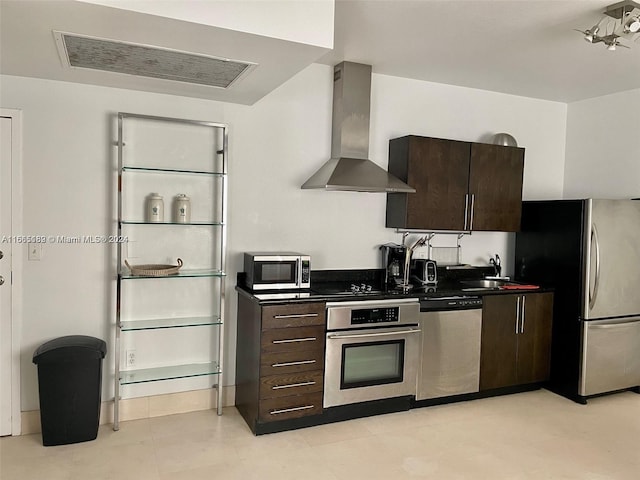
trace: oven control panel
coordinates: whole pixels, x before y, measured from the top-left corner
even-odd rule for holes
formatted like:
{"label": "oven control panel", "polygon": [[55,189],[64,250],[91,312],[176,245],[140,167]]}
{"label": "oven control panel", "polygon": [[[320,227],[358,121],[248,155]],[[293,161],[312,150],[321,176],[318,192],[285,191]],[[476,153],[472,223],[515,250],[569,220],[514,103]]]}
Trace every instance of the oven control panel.
{"label": "oven control panel", "polygon": [[327,330],[331,331],[367,328],[392,327],[417,325],[419,320],[420,304],[418,298],[409,298],[403,299],[397,299],[344,301],[336,302],[327,302]]}
{"label": "oven control panel", "polygon": [[390,323],[399,321],[399,307],[389,307],[387,308],[377,308],[354,310],[351,311],[351,325],[358,325],[376,323]]}

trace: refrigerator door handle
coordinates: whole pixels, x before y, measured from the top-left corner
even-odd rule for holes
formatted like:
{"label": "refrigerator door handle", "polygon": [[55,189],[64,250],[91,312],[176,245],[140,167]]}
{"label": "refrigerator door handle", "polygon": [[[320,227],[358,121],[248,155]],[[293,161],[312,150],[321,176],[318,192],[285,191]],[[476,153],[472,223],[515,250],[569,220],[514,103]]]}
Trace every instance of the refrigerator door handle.
{"label": "refrigerator door handle", "polygon": [[595,246],[595,276],[594,281],[593,292],[589,288],[589,308],[592,309],[595,303],[597,296],[599,284],[600,276],[600,248],[596,226],[592,224],[591,237],[591,241]]}

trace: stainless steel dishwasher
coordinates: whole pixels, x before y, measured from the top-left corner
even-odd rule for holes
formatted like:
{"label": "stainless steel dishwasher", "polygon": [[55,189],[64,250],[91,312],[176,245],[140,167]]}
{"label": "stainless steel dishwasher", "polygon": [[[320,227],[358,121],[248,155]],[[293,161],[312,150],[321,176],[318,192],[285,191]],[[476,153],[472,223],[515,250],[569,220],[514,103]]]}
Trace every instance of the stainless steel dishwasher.
{"label": "stainless steel dishwasher", "polygon": [[480,350],[482,319],[482,298],[477,296],[452,296],[454,297],[426,298],[420,300],[421,358],[418,373],[416,401],[422,400],[479,392],[480,364]]}

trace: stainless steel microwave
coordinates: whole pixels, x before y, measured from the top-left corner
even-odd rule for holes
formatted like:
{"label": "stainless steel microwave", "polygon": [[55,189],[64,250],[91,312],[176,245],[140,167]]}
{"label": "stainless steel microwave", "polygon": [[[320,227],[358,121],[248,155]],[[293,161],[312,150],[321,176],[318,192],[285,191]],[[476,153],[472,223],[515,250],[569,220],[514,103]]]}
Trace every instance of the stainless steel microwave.
{"label": "stainless steel microwave", "polygon": [[293,252],[245,252],[244,257],[244,270],[246,274],[246,284],[251,290],[294,289],[301,289],[310,288],[310,255]]}

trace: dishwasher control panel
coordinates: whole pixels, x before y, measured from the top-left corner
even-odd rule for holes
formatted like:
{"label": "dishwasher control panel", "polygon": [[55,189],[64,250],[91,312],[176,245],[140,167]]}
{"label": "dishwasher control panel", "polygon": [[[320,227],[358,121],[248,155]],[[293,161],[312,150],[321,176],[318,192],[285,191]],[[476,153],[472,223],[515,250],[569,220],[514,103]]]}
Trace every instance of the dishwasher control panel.
{"label": "dishwasher control panel", "polygon": [[464,295],[460,296],[441,297],[427,298],[420,298],[420,312],[436,311],[459,310],[482,308],[482,297],[476,296],[469,296]]}

